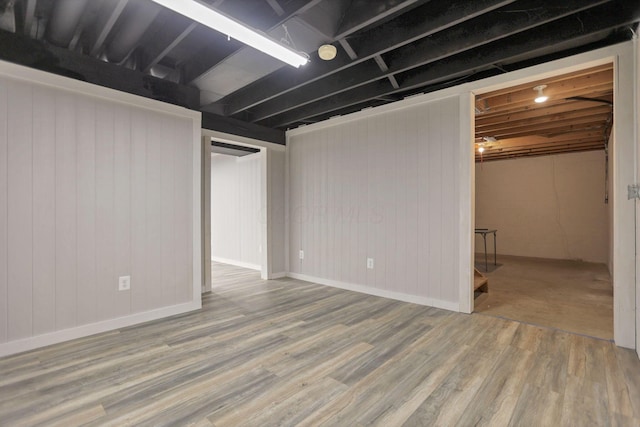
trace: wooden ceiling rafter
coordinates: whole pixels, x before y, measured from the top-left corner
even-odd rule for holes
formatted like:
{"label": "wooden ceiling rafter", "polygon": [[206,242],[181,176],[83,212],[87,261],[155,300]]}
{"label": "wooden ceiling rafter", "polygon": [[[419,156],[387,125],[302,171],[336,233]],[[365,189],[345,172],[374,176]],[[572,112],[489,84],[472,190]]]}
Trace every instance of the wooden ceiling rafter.
{"label": "wooden ceiling rafter", "polygon": [[517,128],[525,128],[529,126],[536,126],[540,125],[574,121],[587,117],[594,117],[605,116],[607,119],[611,112],[611,108],[606,105],[601,107],[597,107],[581,109],[576,109],[551,115],[530,117],[525,119],[516,120],[512,119],[499,121],[494,123],[485,123],[484,121],[476,126],[476,134],[486,134],[490,135],[494,132]]}
{"label": "wooden ceiling rafter", "polygon": [[486,95],[494,96],[498,96],[522,90],[532,88],[537,85],[553,83],[554,82],[559,82],[587,75],[604,71],[609,71],[613,70],[613,66],[610,62],[602,65],[580,70],[562,75],[536,81],[535,83],[527,83],[492,91],[488,93],[478,95],[477,99],[484,99]]}
{"label": "wooden ceiling rafter", "polygon": [[[476,161],[485,161],[604,149],[613,114],[613,64],[604,64],[599,66],[483,94],[476,99],[476,126],[475,131]],[[550,97],[547,102],[539,104],[534,103],[535,94],[532,88],[541,84],[547,84],[544,93]],[[484,149],[482,156],[477,149],[481,145]]]}
{"label": "wooden ceiling rafter", "polygon": [[523,111],[512,111],[481,117],[476,125],[477,129],[483,127],[501,123],[514,122],[539,119],[568,113],[572,113],[578,110],[605,111],[610,111],[611,107],[604,105],[598,105],[592,102],[584,101],[571,101],[549,106],[546,108],[536,108]]}

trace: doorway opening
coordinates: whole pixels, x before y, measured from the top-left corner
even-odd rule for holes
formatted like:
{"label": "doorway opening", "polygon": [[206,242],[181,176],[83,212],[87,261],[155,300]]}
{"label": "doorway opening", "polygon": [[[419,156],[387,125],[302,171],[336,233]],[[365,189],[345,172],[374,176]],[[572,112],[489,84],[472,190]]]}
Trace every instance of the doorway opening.
{"label": "doorway opening", "polygon": [[502,317],[605,339],[613,339],[613,284],[611,280],[613,213],[610,197],[612,168],[610,151],[613,146],[613,63],[596,66],[477,95],[475,102],[475,274],[478,278],[474,300],[475,312]]}
{"label": "doorway opening", "polygon": [[264,239],[264,182],[265,171],[264,148],[242,144],[231,143],[212,139],[210,150],[210,183],[211,265],[213,277],[217,277],[215,283],[222,282],[218,270],[227,272],[251,270],[262,273],[265,267],[263,263]]}

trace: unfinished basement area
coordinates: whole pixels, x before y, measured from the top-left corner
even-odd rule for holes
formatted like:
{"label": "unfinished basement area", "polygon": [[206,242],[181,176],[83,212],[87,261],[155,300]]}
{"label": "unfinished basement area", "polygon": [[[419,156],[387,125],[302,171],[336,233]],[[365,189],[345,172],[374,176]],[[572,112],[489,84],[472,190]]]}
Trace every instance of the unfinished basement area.
{"label": "unfinished basement area", "polygon": [[611,246],[612,212],[610,175],[614,173],[610,153],[616,147],[612,132],[614,118],[613,103],[613,63],[479,95],[476,99],[475,183],[476,267],[489,281],[490,292],[479,292],[475,302],[475,312],[558,329],[607,340],[613,339],[613,284],[611,278],[612,253]]}

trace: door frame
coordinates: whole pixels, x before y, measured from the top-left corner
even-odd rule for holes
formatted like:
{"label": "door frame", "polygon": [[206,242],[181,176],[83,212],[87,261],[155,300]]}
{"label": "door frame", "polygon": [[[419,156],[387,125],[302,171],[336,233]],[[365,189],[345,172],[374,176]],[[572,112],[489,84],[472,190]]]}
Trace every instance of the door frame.
{"label": "door frame", "polygon": [[461,94],[460,111],[460,150],[464,155],[460,167],[462,187],[460,194],[461,220],[460,265],[460,312],[473,312],[473,275],[475,199],[475,160],[472,142],[475,118],[474,101],[476,95],[612,62],[614,66],[614,133],[615,139],[610,153],[613,167],[610,173],[612,181],[613,226],[612,235],[613,257],[614,317],[614,340],[617,345],[636,349],[636,271],[635,248],[635,231],[635,205],[627,200],[627,185],[635,182],[636,166],[635,119],[637,115],[634,99],[636,94],[629,88],[635,88],[634,77],[636,72],[633,42],[627,42],[478,81],[464,86],[469,90]]}
{"label": "door frame", "polygon": [[272,220],[270,205],[269,178],[273,172],[269,169],[269,159],[273,151],[285,151],[285,146],[259,140],[207,129],[202,129],[203,168],[202,217],[203,242],[202,246],[203,260],[203,293],[211,291],[211,214],[210,210],[211,202],[211,169],[210,145],[212,138],[217,141],[260,149],[261,175],[261,233],[261,278],[266,280],[276,278],[277,272],[273,272],[272,257],[272,237],[269,232]]}

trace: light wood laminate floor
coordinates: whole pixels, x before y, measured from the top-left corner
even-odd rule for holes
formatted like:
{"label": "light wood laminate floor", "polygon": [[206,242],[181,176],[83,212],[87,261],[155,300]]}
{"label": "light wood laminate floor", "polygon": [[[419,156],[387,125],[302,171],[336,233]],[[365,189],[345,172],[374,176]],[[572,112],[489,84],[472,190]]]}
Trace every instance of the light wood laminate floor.
{"label": "light wood laminate floor", "polygon": [[640,362],[633,351],[617,348],[609,342],[482,315],[467,315],[354,293],[291,279],[261,281],[257,272],[219,265],[214,268],[215,290],[204,298],[204,309],[196,312],[48,347],[43,349],[0,359],[0,424],[8,426],[30,425],[241,426],[429,426],[512,425],[537,426],[640,425]]}
{"label": "light wood laminate floor", "polygon": [[[478,296],[475,300],[475,312],[560,329],[566,331],[609,340],[613,339],[613,287],[606,265],[574,261],[531,258],[500,255],[497,259],[501,265],[496,269],[485,274],[489,279],[489,292]],[[477,264],[484,268],[484,257],[476,257]]]}

